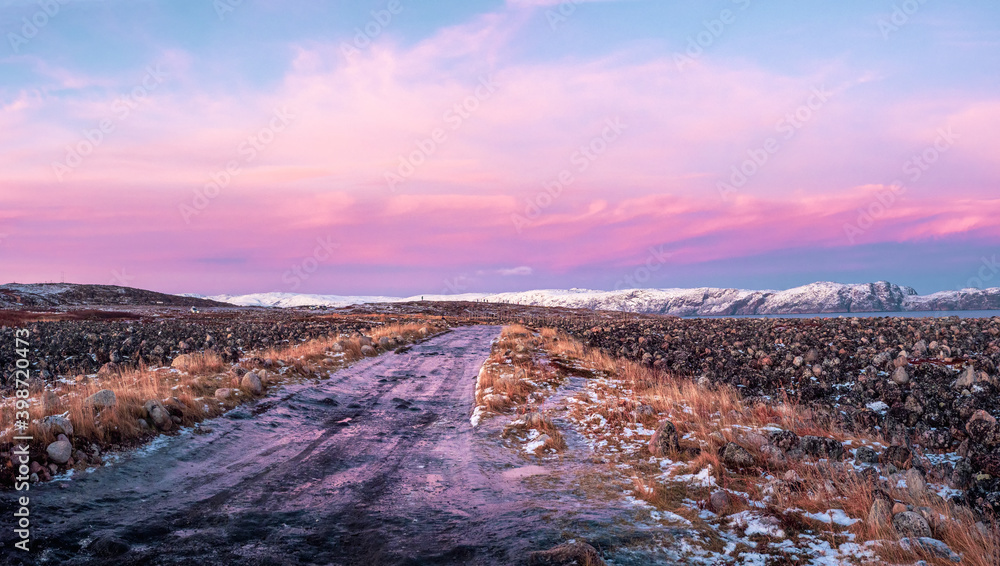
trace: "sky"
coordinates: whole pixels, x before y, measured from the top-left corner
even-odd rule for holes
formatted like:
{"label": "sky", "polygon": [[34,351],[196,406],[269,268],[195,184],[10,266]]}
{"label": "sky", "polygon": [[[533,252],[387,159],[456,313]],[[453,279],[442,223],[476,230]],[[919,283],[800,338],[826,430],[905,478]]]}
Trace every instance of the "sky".
{"label": "sky", "polygon": [[0,0],[0,283],[57,281],[126,285],[168,292],[218,293],[283,292],[402,295],[563,288],[695,287],[788,288],[816,281],[861,282],[888,280],[925,292],[1000,285],[1000,159],[1000,4],[990,0],[695,1],[599,0],[419,0],[296,2],[259,0]]}

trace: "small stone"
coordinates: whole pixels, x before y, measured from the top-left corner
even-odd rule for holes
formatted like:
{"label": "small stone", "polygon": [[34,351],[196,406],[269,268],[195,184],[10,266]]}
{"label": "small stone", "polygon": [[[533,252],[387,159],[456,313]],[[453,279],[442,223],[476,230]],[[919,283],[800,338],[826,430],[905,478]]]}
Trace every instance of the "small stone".
{"label": "small stone", "polygon": [[263,384],[259,376],[253,372],[248,372],[241,378],[241,386],[244,390],[253,395],[261,395],[263,392]]}
{"label": "small stone", "polygon": [[787,459],[784,452],[773,444],[767,443],[760,447],[760,452],[769,462],[777,464],[784,463]]}
{"label": "small stone", "polygon": [[98,371],[96,376],[100,379],[105,379],[113,376],[121,372],[121,368],[118,363],[112,362],[108,362],[101,367]]}
{"label": "small stone", "polygon": [[214,395],[218,400],[223,401],[229,400],[232,396],[232,389],[228,388],[220,388],[216,390]]}
{"label": "small stone", "polygon": [[720,448],[718,454],[723,463],[727,468],[734,469],[744,469],[754,466],[755,460],[752,454],[744,448],[733,442],[729,442]]}
{"label": "small stone", "polygon": [[640,421],[644,420],[648,418],[655,418],[657,414],[656,410],[651,406],[647,404],[640,404],[634,412],[634,417],[636,421]]}
{"label": "small stone", "polygon": [[860,446],[855,452],[855,462],[859,464],[877,464],[879,460],[877,452],[873,448],[866,446]]}
{"label": "small stone", "polygon": [[173,427],[174,423],[163,404],[157,400],[149,400],[145,402],[144,407],[148,417],[157,428],[162,431],[170,431]]}
{"label": "small stone", "polygon": [[843,445],[838,441],[832,438],[806,435],[801,438],[801,446],[804,452],[812,456],[820,458],[839,459],[843,456]]}
{"label": "small stone", "polygon": [[[193,356],[189,354],[181,354],[172,360],[171,364],[171,368],[177,369],[181,371],[187,371],[187,368],[193,363]],[[186,345],[182,341],[180,347],[182,350],[186,349]]]}
{"label": "small stone", "polygon": [[887,529],[891,525],[892,517],[892,504],[887,500],[880,498],[875,498],[870,509],[867,520],[869,525],[873,528],[878,529]]}
{"label": "small stone", "polygon": [[890,464],[899,469],[904,469],[909,468],[912,457],[912,452],[905,446],[895,445],[887,448],[883,453],[881,459],[883,464]]}
{"label": "small stone", "polygon": [[972,442],[987,446],[995,446],[1000,444],[1000,426],[998,426],[996,418],[983,410],[977,410],[969,419],[965,427]]}
{"label": "small stone", "polygon": [[120,556],[126,553],[130,550],[130,546],[123,540],[111,535],[103,535],[97,537],[86,546],[87,551],[96,556],[104,558],[111,558]]}
{"label": "small stone", "polygon": [[361,348],[361,352],[363,356],[370,357],[375,356],[376,352],[374,348],[370,345],[365,344]]}
{"label": "small stone", "polygon": [[907,371],[905,366],[900,366],[895,369],[892,374],[891,378],[893,382],[900,385],[904,385],[910,382],[910,377]]}
{"label": "small stone", "polygon": [[799,446],[800,438],[793,431],[786,430],[775,431],[771,431],[769,435],[771,444],[784,451],[791,450]]}
{"label": "small stone", "polygon": [[892,522],[894,527],[901,535],[909,537],[932,537],[931,529],[925,518],[918,513],[910,511],[906,511],[894,515]]}
{"label": "small stone", "polygon": [[919,470],[915,468],[910,468],[905,474],[907,486],[907,491],[909,495],[913,500],[920,501],[924,500],[927,496],[927,485],[923,473]]}
{"label": "small stone", "polygon": [[892,514],[894,515],[908,511],[908,507],[903,503],[895,502],[892,507]]}
{"label": "small stone", "polygon": [[679,450],[679,440],[676,428],[670,420],[664,420],[657,428],[649,443],[649,451],[655,456],[663,457],[670,452]]}
{"label": "small stone", "polygon": [[921,550],[943,559],[958,563],[962,560],[960,555],[956,553],[944,542],[928,537],[904,537],[899,541],[899,545],[903,550],[911,552],[917,550]]}
{"label": "small stone", "polygon": [[710,495],[707,506],[710,511],[717,514],[724,514],[731,506],[733,502],[732,498],[728,492],[724,490],[717,490]]}
{"label": "small stone", "polygon": [[43,418],[41,425],[53,434],[64,434],[69,436],[73,436],[74,430],[71,421],[67,418],[61,415],[54,415]]}
{"label": "small stone", "polygon": [[528,557],[528,566],[607,566],[593,546],[582,542],[574,542],[560,545],[545,551],[531,552]]}
{"label": "small stone", "polygon": [[973,366],[969,364],[966,369],[952,385],[953,389],[960,391],[971,387],[977,381],[977,375]]}
{"label": "small stone", "polygon": [[50,460],[57,464],[64,464],[68,462],[71,457],[73,448],[71,443],[63,437],[63,440],[58,440],[48,445],[46,452]]}
{"label": "small stone", "polygon": [[85,404],[91,406],[97,411],[116,405],[117,401],[114,391],[107,389],[103,389],[86,398],[85,400]]}

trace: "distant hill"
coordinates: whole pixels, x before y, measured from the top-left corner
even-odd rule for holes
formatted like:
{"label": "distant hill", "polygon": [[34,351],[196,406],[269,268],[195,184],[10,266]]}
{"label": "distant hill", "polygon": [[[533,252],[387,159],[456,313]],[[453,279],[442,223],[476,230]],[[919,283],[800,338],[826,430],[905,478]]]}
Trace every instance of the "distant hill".
{"label": "distant hill", "polygon": [[217,295],[208,298],[237,305],[282,307],[321,306],[341,307],[356,304],[382,302],[481,300],[539,306],[549,306],[666,314],[684,316],[890,312],[1000,309],[1000,288],[946,291],[920,296],[913,288],[880,281],[866,284],[849,284],[819,282],[787,290],[746,290],[726,288],[658,289],[637,289],[610,291],[578,289],[560,290],[554,289],[492,294],[484,293],[469,293],[458,295],[430,295],[407,297],[318,295],[287,293],[260,293],[248,295]]}
{"label": "distant hill", "polygon": [[234,305],[201,298],[173,295],[133,288],[108,285],[88,285],[56,283],[32,284],[11,284],[0,285],[0,308],[12,309],[57,307],[66,306],[101,306],[124,305],[136,306],[145,305],[191,307],[230,307]]}

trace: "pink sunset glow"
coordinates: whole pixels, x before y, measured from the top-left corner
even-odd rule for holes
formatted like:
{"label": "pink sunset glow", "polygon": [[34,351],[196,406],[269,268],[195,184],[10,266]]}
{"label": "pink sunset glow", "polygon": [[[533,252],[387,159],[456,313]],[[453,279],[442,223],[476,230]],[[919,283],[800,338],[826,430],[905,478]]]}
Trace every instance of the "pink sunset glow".
{"label": "pink sunset glow", "polygon": [[[943,85],[893,66],[895,57],[858,64],[848,54],[816,53],[794,71],[776,66],[763,54],[732,55],[720,47],[679,70],[675,57],[683,42],[610,40],[578,54],[531,52],[551,40],[544,33],[573,35],[573,28],[548,29],[544,8],[519,1],[423,32],[390,27],[366,48],[344,54],[351,34],[278,41],[263,80],[248,71],[221,71],[228,80],[216,80],[217,62],[170,36],[149,38],[147,62],[91,70],[29,48],[4,60],[28,77],[1,90],[0,252],[6,280],[110,282],[124,274],[129,285],[176,292],[244,292],[288,289],[281,273],[312,253],[318,238],[337,243],[336,252],[299,291],[369,294],[439,292],[448,278],[480,272],[479,291],[562,286],[605,287],[645,261],[651,247],[670,250],[669,268],[650,286],[790,284],[840,276],[845,280],[886,278],[935,290],[960,284],[1000,239],[996,190],[1000,100],[993,91],[955,83]],[[725,262],[756,257],[769,265],[770,278],[744,282],[724,269]],[[954,277],[912,271],[914,259],[953,258]],[[753,170],[744,185],[726,193],[734,169]],[[802,266],[801,250],[812,250],[816,263]],[[586,9],[613,10],[616,3],[587,3]],[[894,257],[879,256],[882,246],[897,246]]]}

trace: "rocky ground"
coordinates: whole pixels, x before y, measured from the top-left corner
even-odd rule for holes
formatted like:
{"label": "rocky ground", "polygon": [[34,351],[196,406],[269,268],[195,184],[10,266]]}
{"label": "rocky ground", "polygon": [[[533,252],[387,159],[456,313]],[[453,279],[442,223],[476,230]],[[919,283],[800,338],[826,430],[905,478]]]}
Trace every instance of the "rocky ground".
{"label": "rocky ground", "polygon": [[[874,519],[910,533],[913,545],[928,544],[923,522],[936,534],[933,516],[918,520],[923,505],[898,494],[910,485],[925,485],[952,509],[969,509],[971,523],[988,530],[1000,509],[1000,381],[1000,317],[975,319],[933,318],[695,319],[483,303],[414,302],[332,309],[279,309],[200,307],[200,312],[166,305],[125,306],[89,305],[0,310],[0,361],[5,381],[13,374],[14,328],[31,330],[31,359],[34,381],[74,381],[77,375],[96,376],[143,365],[168,366],[183,353],[213,352],[228,364],[262,349],[292,345],[326,335],[352,335],[378,324],[440,319],[450,325],[524,323],[536,328],[554,327],[607,354],[690,379],[705,391],[731,386],[748,400],[778,407],[789,403],[809,409],[810,426],[843,432],[822,436],[805,429],[783,436],[765,426],[738,436],[739,423],[725,423],[724,438],[747,450],[755,461],[817,459],[835,464],[823,472],[875,475],[865,487],[886,503],[871,504]],[[522,418],[503,434],[508,441],[524,440],[532,457],[559,457],[566,440],[557,437],[559,425]],[[628,387],[606,376],[578,372],[567,378],[559,367],[553,381],[536,383],[534,389],[574,387],[596,395],[620,395],[623,406],[636,400],[621,393]],[[649,417],[630,413],[629,439],[621,450],[641,450],[659,423]],[[586,414],[573,414],[574,401],[561,400],[568,412],[563,418],[595,447],[604,439]],[[475,402],[486,411],[510,410],[504,403],[482,402],[491,392],[477,392]],[[769,529],[751,512],[740,529]],[[728,454],[718,453],[719,462],[743,456],[733,447]],[[775,482],[793,485],[796,478],[772,477]],[[828,523],[836,526],[839,517],[830,516]]]}
{"label": "rocky ground", "polygon": [[[504,435],[515,450],[549,468],[583,455],[592,459],[591,470],[612,470],[604,484],[642,511],[635,520],[635,529],[655,535],[601,553],[611,563],[619,564],[627,552],[645,564],[812,564],[968,564],[990,566],[1000,563],[997,527],[992,509],[971,494],[989,479],[981,472],[967,491],[954,487],[970,466],[954,449],[928,449],[899,435],[887,439],[880,427],[847,429],[817,403],[803,404],[791,399],[777,403],[765,396],[747,398],[734,386],[662,372],[647,364],[609,356],[546,328],[538,332],[507,328],[478,377],[473,426],[501,420]],[[981,413],[970,429],[991,421]]]}
{"label": "rocky ground", "polygon": [[[995,421],[1000,412],[998,369],[1000,362],[1000,317],[981,319],[844,318],[788,319],[688,319],[647,317],[596,325],[576,323],[560,325],[590,345],[641,363],[700,379],[702,383],[736,385],[746,396],[778,401],[789,399],[803,403],[849,430],[883,435],[903,460],[963,491],[959,497],[985,515],[1000,512],[1000,428]],[[912,456],[920,452],[956,454],[954,459],[939,461]]]}

